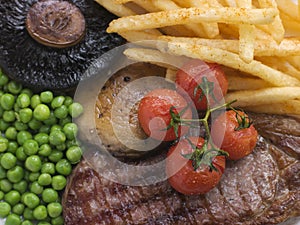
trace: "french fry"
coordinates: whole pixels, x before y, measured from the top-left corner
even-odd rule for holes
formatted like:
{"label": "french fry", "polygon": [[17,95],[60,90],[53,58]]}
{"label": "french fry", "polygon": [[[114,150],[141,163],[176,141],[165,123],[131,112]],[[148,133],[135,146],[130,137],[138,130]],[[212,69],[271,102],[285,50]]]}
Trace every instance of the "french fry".
{"label": "french fry", "polygon": [[[285,30],[280,17],[278,14],[271,24],[267,25],[259,25],[258,27],[270,34],[274,39],[276,41],[279,43],[283,40],[285,34]],[[276,9],[277,9],[277,4],[275,0],[258,0],[260,7],[265,8],[272,7]]]}
{"label": "french fry", "polygon": [[240,24],[239,33],[240,34],[239,41],[239,55],[243,61],[244,60],[246,63],[250,63],[253,60],[254,56],[254,51],[255,33],[255,26],[250,24],[242,24],[241,26]]}
{"label": "french fry", "polygon": [[232,91],[245,90],[252,90],[264,88],[271,87],[271,84],[261,79],[253,78],[249,77],[233,76],[229,74],[225,74],[228,76],[226,76],[228,81],[228,90]]}
{"label": "french fry", "polygon": [[[279,45],[275,41],[269,40],[257,40],[254,44],[254,56],[276,56],[280,57],[295,56],[295,57],[300,56],[300,39],[290,38],[285,38]],[[199,38],[176,37],[168,36],[159,36],[159,40],[170,42],[180,42],[187,43],[195,45],[204,45],[229,51],[235,53],[239,53],[239,45],[238,40],[211,39]],[[294,60],[294,64],[299,65],[300,59],[299,57]]]}
{"label": "french fry", "polygon": [[112,1],[116,4],[124,4],[133,0],[114,0]]}
{"label": "french fry", "polygon": [[260,113],[279,114],[298,115],[300,115],[300,101],[298,100],[287,100],[289,101],[279,102],[281,103],[269,104],[261,105],[248,107],[244,107],[245,110],[248,111]]}
{"label": "french fry", "polygon": [[282,87],[283,86],[300,86],[300,81],[297,79],[281,72],[265,65],[258,61],[254,60],[249,63],[245,63],[237,54],[233,53],[223,50],[206,46],[200,45],[196,45],[184,43],[169,42],[167,51],[171,54],[179,55],[183,55],[188,57],[201,59],[205,61],[217,63],[223,65],[249,73],[262,79],[276,86]]}
{"label": "french fry", "polygon": [[293,1],[283,0],[276,0],[277,5],[279,10],[283,12],[296,21],[299,20],[298,13],[298,7]]}
{"label": "french fry", "polygon": [[266,24],[271,23],[278,14],[277,10],[271,8],[261,9],[228,8],[211,8],[208,10],[204,10],[197,8],[181,8],[181,9],[157,12],[140,15],[130,16],[117,19],[111,22],[107,30],[108,33],[125,31],[132,30],[140,30],[156,28],[175,25],[192,23],[209,22],[239,23],[260,24]]}
{"label": "french fry", "polygon": [[295,20],[288,15],[283,12],[280,12],[280,16],[282,20],[282,22],[285,28],[286,36],[292,36],[290,37],[296,36],[300,37],[300,32],[299,28],[300,26],[300,22],[296,20]]}
{"label": "french fry", "polygon": [[166,77],[165,75],[166,80],[173,82],[175,81],[176,77],[177,70],[176,69],[168,68],[167,67],[166,73]]}
{"label": "french fry", "polygon": [[142,31],[138,31],[124,32],[120,32],[119,35],[120,35],[128,41],[131,42],[137,42],[141,40],[156,40],[160,37],[161,33],[157,30],[158,33],[156,34],[152,32]]}
{"label": "french fry", "polygon": [[[205,33],[208,38],[214,38],[218,36],[219,35],[219,31],[218,24],[216,23],[201,23],[202,26]],[[206,7],[208,10],[210,2],[216,6],[216,3],[213,3],[213,0],[207,1],[209,0],[189,0],[190,7],[196,7],[205,9]]]}
{"label": "french fry", "polygon": [[290,75],[291,76],[297,78],[299,81],[300,79],[300,71],[298,70],[286,61],[283,59],[276,57],[260,57],[259,60],[265,64],[273,68],[283,72]]}
{"label": "french fry", "polygon": [[135,15],[135,12],[123,5],[117,4],[112,0],[96,0],[96,2],[104,7],[109,11],[114,14],[120,17],[127,16]]}
{"label": "french fry", "polygon": [[157,50],[152,49],[138,48],[132,48],[124,50],[124,53],[129,59],[140,62],[147,62],[156,64],[166,68],[170,68],[174,70],[178,69],[179,68],[183,65],[183,63],[188,61],[188,58],[184,57],[174,56],[176,55],[171,55],[167,53],[163,53]]}
{"label": "french fry", "polygon": [[256,90],[248,90],[231,92],[226,95],[225,98],[227,102],[230,102],[234,100],[237,100],[237,102],[233,103],[233,106],[242,107],[257,105],[273,104],[277,103],[281,103],[290,100],[300,100],[300,87],[270,87],[272,88],[268,88]]}
{"label": "french fry", "polygon": [[[180,7],[170,0],[152,0],[153,4],[158,8],[161,10],[173,10],[180,9]],[[192,30],[194,34],[196,34],[198,36],[204,36],[205,34],[203,28],[198,24],[188,24],[184,25],[190,30]]]}

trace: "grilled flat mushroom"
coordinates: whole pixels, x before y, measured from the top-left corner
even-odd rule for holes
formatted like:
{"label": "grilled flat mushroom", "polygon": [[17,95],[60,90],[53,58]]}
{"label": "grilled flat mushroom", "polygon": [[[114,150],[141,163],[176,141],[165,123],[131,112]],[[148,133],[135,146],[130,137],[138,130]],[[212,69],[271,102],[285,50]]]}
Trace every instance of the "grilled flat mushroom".
{"label": "grilled flat mushroom", "polygon": [[126,42],[118,35],[107,34],[105,31],[109,22],[116,17],[108,12],[93,0],[73,0],[69,1],[47,0],[0,0],[0,10],[1,14],[0,23],[0,67],[13,79],[23,83],[24,85],[39,91],[47,89],[58,90],[62,90],[71,89],[77,85],[85,71],[93,61],[112,48]]}
{"label": "grilled flat mushroom", "polygon": [[[160,87],[163,88],[174,88],[174,84],[169,82],[164,79],[165,69],[156,65],[144,63],[134,63],[120,70],[107,80],[101,90],[98,90],[100,83],[96,81],[95,83],[96,92],[91,90],[93,89],[92,85],[86,85],[81,94],[76,95],[76,101],[81,102],[86,110],[84,114],[76,121],[80,129],[80,137],[83,141],[94,144],[99,145],[114,156],[118,157],[135,158],[147,154],[150,150],[157,150],[167,143],[162,144],[158,141],[148,138],[140,126],[137,116],[137,111],[139,100],[148,92],[152,89]],[[89,91],[97,94],[95,96],[89,94]],[[98,138],[100,142],[98,143]]]}

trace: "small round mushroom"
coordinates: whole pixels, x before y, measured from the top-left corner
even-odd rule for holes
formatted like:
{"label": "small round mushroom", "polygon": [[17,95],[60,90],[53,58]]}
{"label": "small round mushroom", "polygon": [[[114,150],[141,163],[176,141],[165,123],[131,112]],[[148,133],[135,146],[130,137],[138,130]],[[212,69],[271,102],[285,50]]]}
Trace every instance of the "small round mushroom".
{"label": "small round mushroom", "polygon": [[38,91],[50,89],[53,90],[71,90],[77,85],[86,69],[90,66],[91,62],[99,57],[104,53],[117,46],[125,43],[124,39],[115,34],[109,34],[105,32],[109,22],[116,17],[102,7],[93,0],[73,0],[69,1],[51,0],[0,0],[0,10],[1,14],[0,21],[0,66],[8,76],[15,80],[21,82],[26,86],[34,89]]}

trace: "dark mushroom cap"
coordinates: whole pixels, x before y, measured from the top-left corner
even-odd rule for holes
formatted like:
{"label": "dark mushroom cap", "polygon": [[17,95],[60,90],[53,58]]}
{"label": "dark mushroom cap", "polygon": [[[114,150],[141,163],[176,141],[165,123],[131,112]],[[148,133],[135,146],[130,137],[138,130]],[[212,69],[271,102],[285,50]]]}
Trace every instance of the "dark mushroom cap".
{"label": "dark mushroom cap", "polygon": [[26,19],[29,9],[39,0],[0,0],[0,67],[13,79],[21,82],[26,86],[39,91],[48,89],[55,90],[69,90],[73,88],[77,85],[86,69],[88,68],[92,61],[96,59],[109,50],[125,42],[119,35],[105,33],[109,22],[116,17],[103,8],[93,0],[75,0],[69,1],[79,8],[85,19],[85,32],[84,36],[80,42],[73,46],[61,48],[50,47],[39,43],[30,36],[26,28]]}

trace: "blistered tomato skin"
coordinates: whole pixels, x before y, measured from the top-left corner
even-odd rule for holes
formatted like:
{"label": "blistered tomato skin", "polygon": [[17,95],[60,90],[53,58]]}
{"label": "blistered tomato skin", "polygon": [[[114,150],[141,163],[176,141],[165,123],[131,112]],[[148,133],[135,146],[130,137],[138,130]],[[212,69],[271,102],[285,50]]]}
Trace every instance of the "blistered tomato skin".
{"label": "blistered tomato skin", "polygon": [[[211,135],[214,143],[218,146],[223,150],[229,153],[228,159],[237,160],[242,158],[250,154],[253,150],[256,145],[258,134],[256,130],[252,124],[249,128],[245,128],[236,130],[239,126],[236,116],[236,112],[232,110],[229,110],[219,116],[215,120],[212,124],[211,129]],[[238,111],[239,115],[248,116],[244,112]]]}
{"label": "blistered tomato skin", "polygon": [[[206,165],[202,165],[195,171],[192,164],[192,160],[188,160],[181,155],[193,153],[193,149],[191,145],[188,140],[182,139],[175,145],[171,147],[167,155],[166,164],[166,172],[170,185],[177,191],[183,194],[187,195],[191,195],[204,194],[208,192],[216,186],[220,180],[223,173],[225,169],[225,161],[226,161],[224,156],[218,156],[213,159],[213,164],[218,171],[212,170]],[[189,137],[190,141],[199,148],[203,147],[204,142],[203,138],[193,137]]]}
{"label": "blistered tomato skin", "polygon": [[196,95],[194,91],[196,87],[202,83],[202,80],[205,76],[209,82],[213,82],[214,86],[213,91],[214,98],[212,95],[209,95],[210,107],[211,107],[223,99],[227,92],[228,88],[228,82],[226,77],[220,65],[213,63],[207,63],[197,59],[190,61],[186,64],[177,72],[176,77],[175,83],[177,84],[177,88],[180,93],[187,98],[192,100],[196,106],[197,110],[203,111],[207,109],[207,99],[204,95],[202,98],[202,92],[199,88],[196,93]]}
{"label": "blistered tomato skin", "polygon": [[[176,133],[173,127],[167,130],[167,128],[171,121],[171,117],[170,110],[172,106],[176,108],[172,111],[177,114],[183,112],[185,112],[179,117],[182,119],[192,119],[192,113],[191,109],[187,106],[188,104],[184,98],[174,90],[164,89],[157,89],[148,93],[140,102],[138,110],[138,118],[141,125],[146,134],[152,138],[159,140],[166,141],[171,141],[177,139]],[[178,132],[178,137],[182,136],[188,132],[188,126],[181,126],[179,123]]]}

